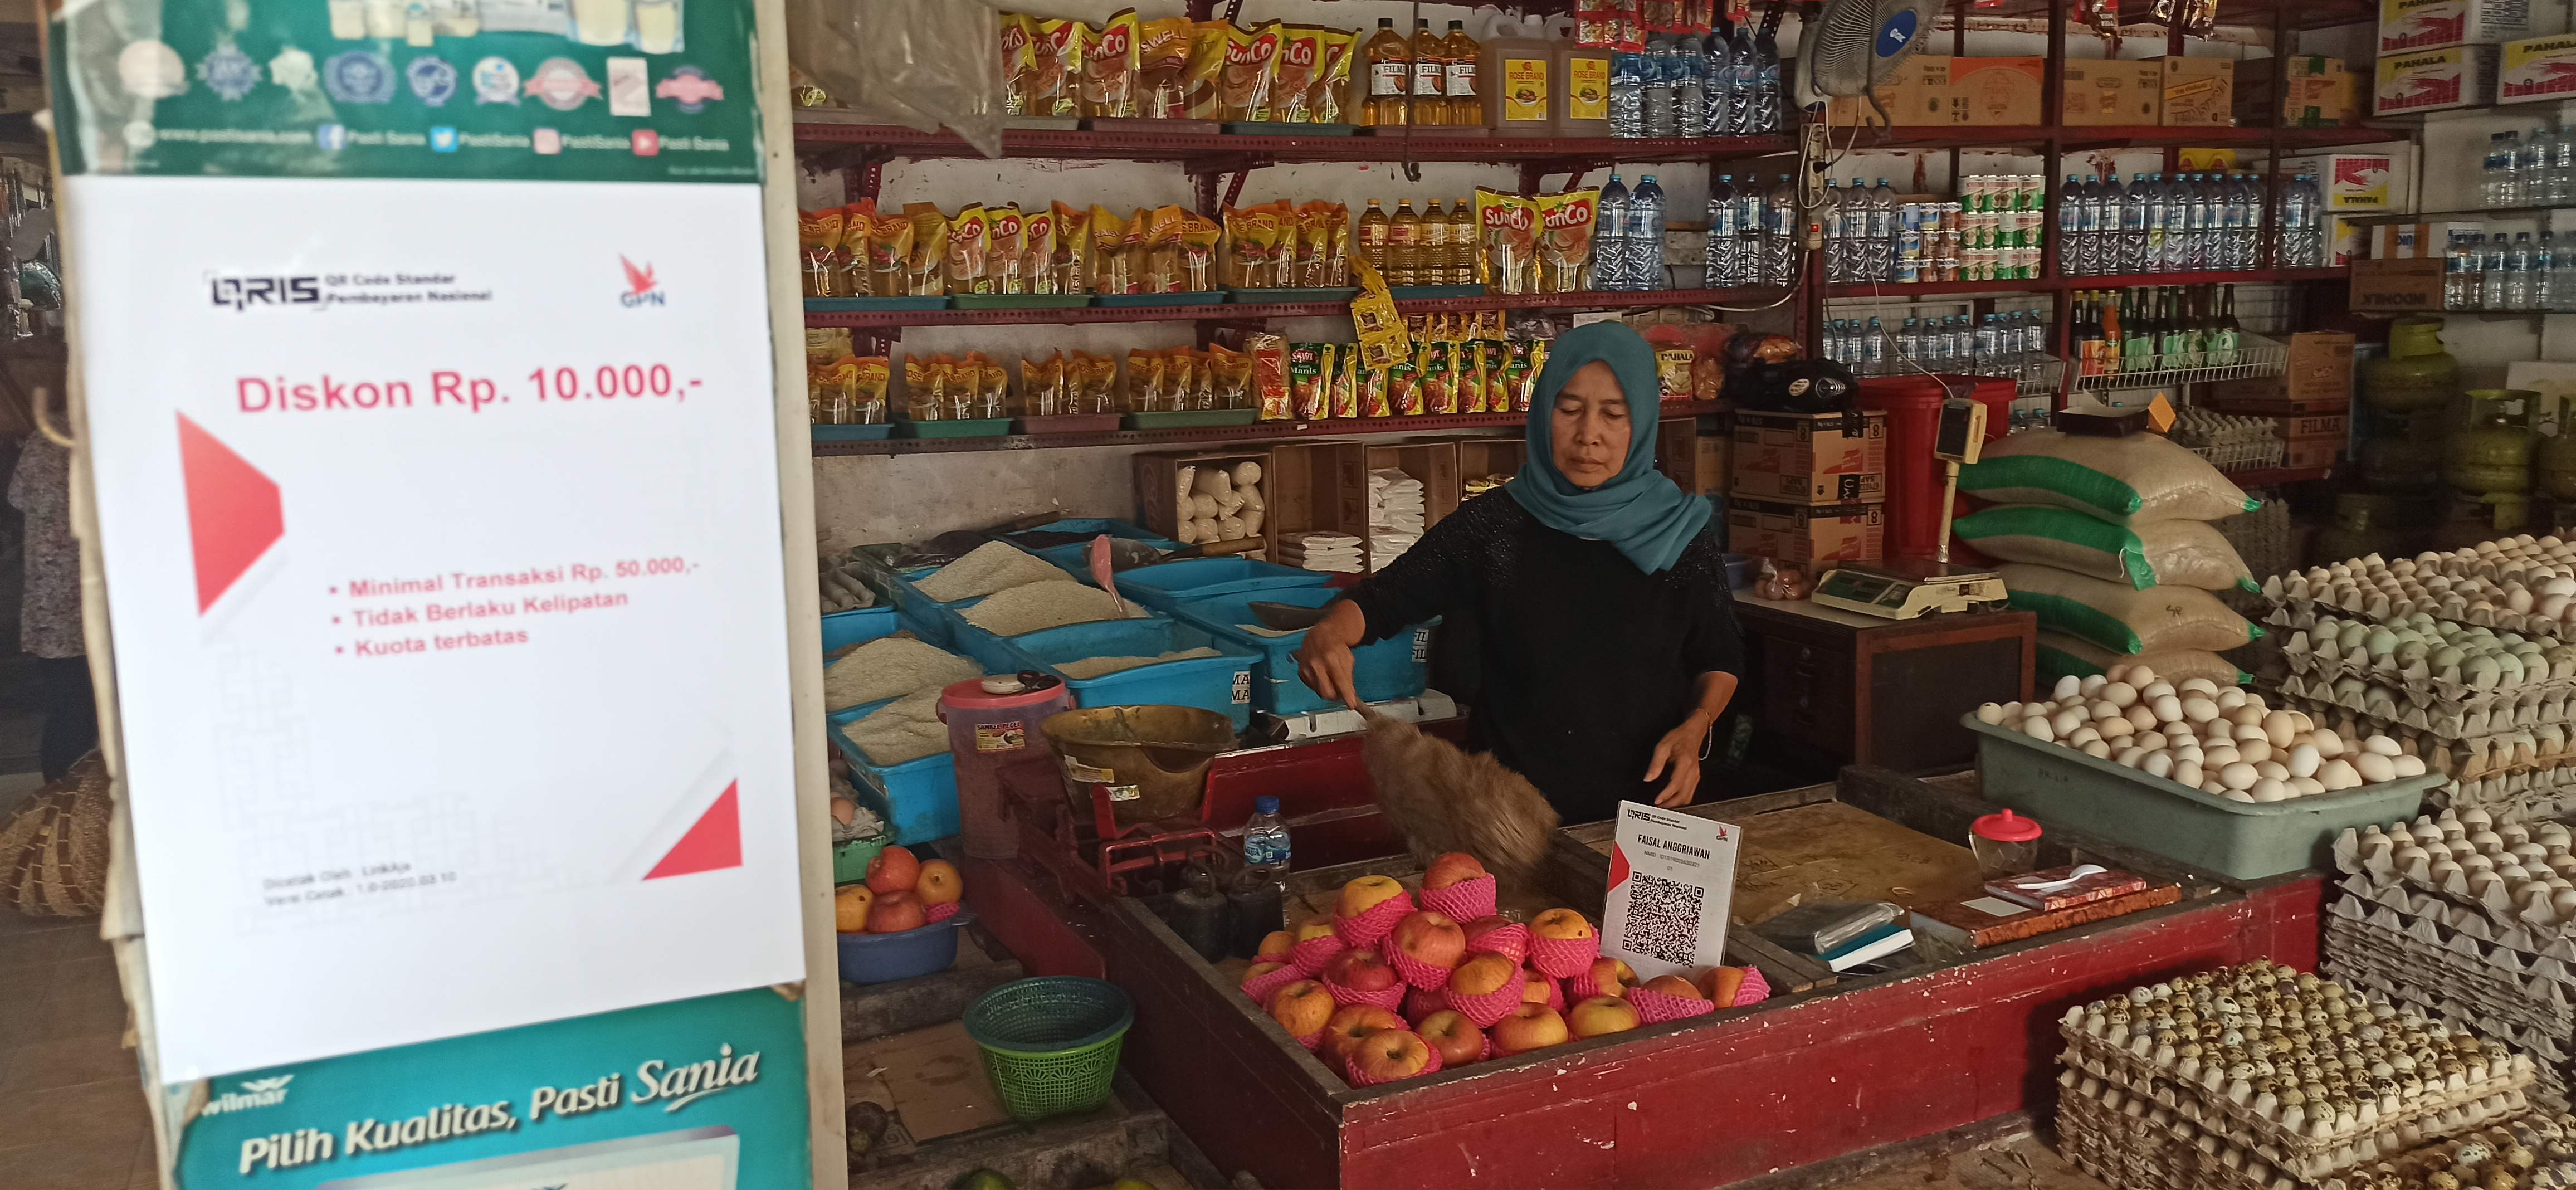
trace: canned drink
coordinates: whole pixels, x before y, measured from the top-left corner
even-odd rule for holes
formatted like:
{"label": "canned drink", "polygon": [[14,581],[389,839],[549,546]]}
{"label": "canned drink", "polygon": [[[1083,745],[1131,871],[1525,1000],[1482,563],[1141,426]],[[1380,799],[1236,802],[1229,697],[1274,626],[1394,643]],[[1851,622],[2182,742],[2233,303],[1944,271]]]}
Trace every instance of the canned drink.
{"label": "canned drink", "polygon": [[1922,233],[1919,229],[1910,228],[1900,233],[1898,240],[1898,247],[1900,259],[1910,262],[1918,262],[1924,258],[1924,247]]}
{"label": "canned drink", "polygon": [[1919,260],[1901,259],[1896,263],[1895,282],[1901,284],[1915,284],[1921,281]]}
{"label": "canned drink", "polygon": [[1938,279],[1945,283],[1959,281],[1960,261],[1956,256],[1942,256],[1938,262]]}

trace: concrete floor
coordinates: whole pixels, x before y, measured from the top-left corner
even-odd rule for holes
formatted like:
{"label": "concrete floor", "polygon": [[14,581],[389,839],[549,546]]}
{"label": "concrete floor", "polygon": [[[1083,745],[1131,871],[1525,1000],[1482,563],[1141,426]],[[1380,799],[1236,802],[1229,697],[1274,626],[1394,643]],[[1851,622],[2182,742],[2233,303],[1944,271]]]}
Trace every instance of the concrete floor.
{"label": "concrete floor", "polygon": [[134,1056],[123,1044],[127,1014],[109,948],[97,935],[97,920],[32,919],[0,910],[0,1187],[105,1187],[158,1186],[147,1109]]}

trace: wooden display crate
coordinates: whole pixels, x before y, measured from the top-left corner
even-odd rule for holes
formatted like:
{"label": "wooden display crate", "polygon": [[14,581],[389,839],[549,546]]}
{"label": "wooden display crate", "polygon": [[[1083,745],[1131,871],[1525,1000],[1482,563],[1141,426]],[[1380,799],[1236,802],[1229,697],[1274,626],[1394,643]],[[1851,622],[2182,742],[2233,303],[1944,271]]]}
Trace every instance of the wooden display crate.
{"label": "wooden display crate", "polygon": [[1336,532],[1363,539],[1367,537],[1366,482],[1366,446],[1346,439],[1278,443],[1269,448],[1270,458],[1265,494],[1269,506],[1263,532],[1274,539],[1283,534],[1307,532]]}
{"label": "wooden display crate", "polygon": [[[1423,484],[1425,530],[1456,510],[1463,497],[1458,443],[1454,441],[1413,441],[1390,445],[1371,445],[1366,448],[1366,471],[1371,472],[1387,469],[1399,470]],[[1372,570],[1377,569],[1375,536],[1371,531],[1369,543]]]}
{"label": "wooden display crate", "polygon": [[1518,438],[1491,437],[1459,439],[1459,470],[1462,486],[1466,481],[1492,475],[1515,476],[1525,464],[1527,452],[1525,440]]}
{"label": "wooden display crate", "polygon": [[[1268,446],[1232,449],[1140,454],[1133,458],[1139,511],[1137,521],[1155,533],[1176,538],[1179,518],[1176,498],[1181,489],[1181,476],[1185,469],[1207,466],[1232,467],[1245,461],[1260,463],[1265,474],[1262,483],[1266,501],[1272,489],[1272,451]],[[1271,531],[1265,520],[1264,535]]]}

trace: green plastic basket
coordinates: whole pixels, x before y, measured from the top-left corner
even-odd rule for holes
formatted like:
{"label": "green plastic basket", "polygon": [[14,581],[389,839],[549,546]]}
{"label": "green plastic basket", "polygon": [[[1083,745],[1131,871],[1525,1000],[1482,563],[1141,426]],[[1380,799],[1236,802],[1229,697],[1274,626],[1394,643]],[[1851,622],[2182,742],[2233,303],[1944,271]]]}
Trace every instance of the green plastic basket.
{"label": "green plastic basket", "polygon": [[1022,979],[999,986],[977,999],[963,1015],[964,1028],[978,1045],[987,1073],[1010,1115],[1020,1123],[1098,1107],[1109,1098],[1126,1032],[1133,1022],[1133,1005],[1123,990],[1105,981],[1081,977],[1058,976]]}

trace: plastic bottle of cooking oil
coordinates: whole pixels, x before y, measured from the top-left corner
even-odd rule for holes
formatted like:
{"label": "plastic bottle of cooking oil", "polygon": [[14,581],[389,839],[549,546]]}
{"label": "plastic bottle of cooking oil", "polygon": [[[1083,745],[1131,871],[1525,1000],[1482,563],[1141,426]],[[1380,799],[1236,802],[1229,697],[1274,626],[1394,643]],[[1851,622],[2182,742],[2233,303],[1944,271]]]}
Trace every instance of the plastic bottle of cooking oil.
{"label": "plastic bottle of cooking oil", "polygon": [[1483,105],[1482,121],[1498,135],[1554,136],[1554,41],[1547,36],[1543,17],[1534,14],[1524,18],[1516,34],[1489,38],[1483,45],[1479,66],[1479,87]]}
{"label": "plastic bottle of cooking oil", "polygon": [[1415,284],[1428,285],[1446,284],[1450,251],[1450,223],[1438,200],[1431,200],[1426,204],[1421,223]]}
{"label": "plastic bottle of cooking oil", "polygon": [[1413,55],[1410,122],[1419,125],[1444,125],[1449,123],[1445,91],[1447,46],[1445,40],[1432,29],[1429,20],[1417,20],[1410,47]]}
{"label": "plastic bottle of cooking oil", "polygon": [[1472,198],[1461,198],[1457,202],[1451,215],[1451,240],[1453,257],[1449,280],[1451,284],[1476,284],[1482,237]]}
{"label": "plastic bottle of cooking oil", "polygon": [[1377,32],[1365,44],[1363,53],[1367,80],[1367,97],[1362,122],[1371,125],[1400,125],[1406,122],[1413,68],[1412,50],[1404,36],[1395,30],[1393,18],[1380,18]]}
{"label": "plastic bottle of cooking oil", "polygon": [[1389,224],[1386,253],[1389,264],[1383,276],[1390,286],[1408,286],[1420,284],[1421,251],[1424,238],[1422,220],[1407,199],[1401,201]]}
{"label": "plastic bottle of cooking oil", "polygon": [[1444,43],[1445,69],[1444,92],[1447,102],[1447,124],[1474,127],[1487,122],[1478,86],[1478,70],[1481,46],[1464,31],[1463,21],[1451,20]]}
{"label": "plastic bottle of cooking oil", "polygon": [[1384,277],[1390,266],[1387,249],[1391,222],[1378,200],[1372,198],[1358,221],[1358,233],[1361,256]]}

